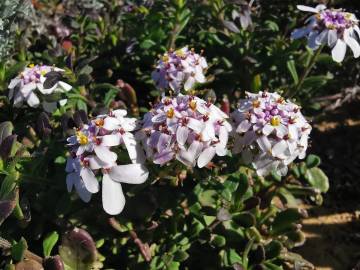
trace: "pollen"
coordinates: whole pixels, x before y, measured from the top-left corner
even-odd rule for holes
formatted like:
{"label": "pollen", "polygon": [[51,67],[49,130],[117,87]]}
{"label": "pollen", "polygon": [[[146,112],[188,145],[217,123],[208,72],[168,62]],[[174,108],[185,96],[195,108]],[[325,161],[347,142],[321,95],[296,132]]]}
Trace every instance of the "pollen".
{"label": "pollen", "polygon": [[195,100],[193,100],[189,102],[189,106],[194,112],[196,109],[197,104]]}
{"label": "pollen", "polygon": [[285,102],[285,99],[281,97],[277,99],[277,103],[282,104]]}
{"label": "pollen", "polygon": [[270,121],[271,125],[274,126],[279,126],[280,125],[280,121],[281,121],[280,117],[274,116],[276,117],[272,117]]}
{"label": "pollen", "polygon": [[80,131],[78,132],[76,132],[77,141],[78,141],[80,145],[86,145],[88,142],[88,138],[85,134]]}
{"label": "pollen", "polygon": [[260,105],[260,101],[258,100],[254,100],[252,103],[253,108],[258,108]]}
{"label": "pollen", "polygon": [[178,50],[176,50],[175,53],[178,57],[184,57],[185,56],[184,52],[180,49]]}
{"label": "pollen", "polygon": [[30,68],[34,68],[35,65],[32,63],[27,66]]}
{"label": "pollen", "polygon": [[175,109],[171,108],[166,112],[167,117],[169,118],[173,118],[174,116],[174,110]]}
{"label": "pollen", "polygon": [[44,70],[39,73],[43,76],[47,74],[48,73]]}
{"label": "pollen", "polygon": [[164,55],[163,57],[162,55],[162,61],[164,62],[168,62],[169,60],[169,56],[168,55]]}
{"label": "pollen", "polygon": [[100,118],[101,119],[97,119],[95,122],[96,126],[101,127],[103,127],[104,123],[104,119]]}

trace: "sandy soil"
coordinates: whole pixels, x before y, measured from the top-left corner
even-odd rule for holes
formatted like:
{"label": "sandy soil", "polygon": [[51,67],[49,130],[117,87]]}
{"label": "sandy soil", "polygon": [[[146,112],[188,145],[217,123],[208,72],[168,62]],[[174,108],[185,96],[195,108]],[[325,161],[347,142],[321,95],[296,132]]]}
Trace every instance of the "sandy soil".
{"label": "sandy soil", "polygon": [[[342,270],[353,269],[360,270],[360,149],[360,101],[355,103],[346,105],[342,108],[328,115],[320,121],[314,124],[315,128],[312,137],[312,145],[311,152],[318,154],[322,159],[322,167],[329,177],[331,186],[329,192],[324,196],[324,206],[309,209],[309,218],[303,222],[303,226],[304,230],[307,235],[307,241],[304,246],[296,250],[300,253],[308,260],[314,264],[318,270]],[[355,266],[359,263],[358,267]]]}

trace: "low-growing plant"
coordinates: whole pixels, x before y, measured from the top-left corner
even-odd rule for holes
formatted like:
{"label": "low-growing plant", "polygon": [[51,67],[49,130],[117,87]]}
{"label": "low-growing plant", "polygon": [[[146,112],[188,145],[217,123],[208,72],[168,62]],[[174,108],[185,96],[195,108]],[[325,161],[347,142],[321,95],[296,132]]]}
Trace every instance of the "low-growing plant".
{"label": "low-growing plant", "polygon": [[[311,120],[305,115],[316,115],[321,107],[312,98],[347,84],[343,78],[335,83],[334,74],[347,72],[346,45],[351,48],[355,57],[360,56],[358,21],[354,14],[320,5],[316,7],[298,6],[300,10],[314,13],[304,26],[297,29],[299,14],[291,1],[265,4],[260,1],[228,1],[222,0],[200,1],[42,1],[32,1],[33,17],[25,30],[15,8],[12,21],[18,27],[16,33],[7,32],[13,45],[6,53],[0,65],[0,158],[0,269],[231,269],[315,269],[312,264],[292,250],[306,242],[301,221],[307,217],[306,205],[321,205],[329,186],[328,176],[320,169],[321,161],[317,155],[305,153],[311,145]],[[348,81],[356,79],[356,63],[348,75]],[[300,37],[306,37],[309,43],[305,50],[302,42]],[[327,45],[333,50],[330,57],[327,51]],[[340,67],[331,60],[345,63]],[[26,38],[31,42],[27,46],[23,45]]]}

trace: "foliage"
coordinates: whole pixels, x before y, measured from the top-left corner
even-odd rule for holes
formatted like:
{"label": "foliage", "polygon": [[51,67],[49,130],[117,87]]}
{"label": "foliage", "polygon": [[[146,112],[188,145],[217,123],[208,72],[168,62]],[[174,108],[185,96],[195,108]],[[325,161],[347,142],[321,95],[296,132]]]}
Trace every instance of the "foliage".
{"label": "foliage", "polygon": [[[305,114],[315,117],[321,112],[321,105],[313,98],[331,94],[358,82],[359,64],[349,57],[341,64],[334,63],[326,48],[318,54],[307,48],[302,40],[292,41],[289,37],[292,30],[302,24],[303,18],[292,1],[254,1],[251,10],[251,26],[242,28],[241,17],[244,1],[209,0],[127,1],[82,1],[32,0],[34,12],[31,19],[21,20],[25,9],[17,5],[23,2],[7,0],[0,4],[0,34],[3,46],[11,44],[11,50],[0,48],[7,55],[0,64],[0,243],[3,253],[0,257],[0,269],[20,269],[26,265],[32,269],[108,269],[199,269],[294,269],[313,269],[313,265],[291,250],[305,243],[305,237],[300,225],[307,212],[299,204],[321,204],[330,181],[321,169],[321,160],[312,153],[305,160],[292,163],[286,176],[281,176],[274,172],[265,177],[257,175],[253,167],[247,165],[236,155],[217,157],[205,168],[188,168],[178,162],[162,167],[147,162],[151,177],[143,184],[134,186],[123,185],[127,200],[124,211],[113,218],[101,209],[101,196],[95,195],[89,204],[83,203],[76,194],[67,192],[65,166],[67,155],[65,138],[74,134],[74,129],[87,121],[87,116],[107,113],[113,109],[126,108],[132,117],[140,117],[149,110],[149,103],[156,103],[161,95],[150,78],[159,55],[171,48],[194,47],[199,51],[203,49],[209,65],[206,84],[195,87],[196,94],[217,103],[225,111],[234,110],[246,91],[257,92],[266,88],[284,94],[303,107]],[[54,65],[65,69],[64,78],[74,88],[66,94],[67,103],[50,114],[43,112],[41,108],[14,108],[8,97],[8,83],[30,63]],[[336,1],[351,11],[355,7],[344,1]]]}

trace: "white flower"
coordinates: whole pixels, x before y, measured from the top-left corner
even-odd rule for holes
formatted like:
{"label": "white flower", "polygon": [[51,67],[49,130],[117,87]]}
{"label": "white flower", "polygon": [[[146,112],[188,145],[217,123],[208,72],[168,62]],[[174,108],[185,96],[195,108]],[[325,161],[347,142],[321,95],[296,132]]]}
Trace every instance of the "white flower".
{"label": "white flower", "polygon": [[[9,99],[13,99],[14,105],[16,107],[21,107],[25,100],[30,107],[38,107],[40,100],[37,93],[35,92],[36,90],[45,97],[54,93],[64,93],[71,90],[72,86],[60,80],[61,74],[65,71],[56,67],[41,65],[28,65],[18,76],[11,80],[9,86]],[[47,102],[45,99],[42,103],[44,110],[51,112],[55,110],[57,106],[56,102]],[[64,104],[64,100],[61,100],[61,104]],[[52,83],[48,83],[50,79]]]}
{"label": "white flower", "polygon": [[353,52],[355,58],[360,57],[360,46],[358,42],[358,39],[360,35],[359,22],[355,15],[340,9],[327,9],[325,5],[319,5],[314,8],[301,5],[297,5],[299,10],[310,12],[314,14],[307,19],[307,24],[304,28],[296,29],[292,34],[292,38],[296,39],[304,37],[304,36],[308,38],[308,46],[314,50],[323,45],[328,45],[332,50],[332,56],[334,61],[338,62],[342,62],[346,54],[347,46],[349,46]]}
{"label": "white flower", "polygon": [[143,125],[142,130],[136,134],[143,142],[148,158],[156,164],[162,165],[176,159],[187,166],[193,167],[197,165],[200,168],[206,166],[212,159],[215,155],[222,156],[226,155],[227,151],[226,145],[232,126],[225,120],[229,117],[214,105],[194,96],[184,96],[180,95],[175,98],[164,97],[161,102],[155,105],[151,111],[144,116]]}
{"label": "white flower", "polygon": [[247,93],[248,97],[240,101],[239,108],[232,115],[235,133],[235,143],[233,151],[236,153],[242,152],[243,159],[248,162],[252,162],[259,175],[265,175],[274,170],[284,176],[287,172],[287,165],[297,158],[304,158],[308,143],[308,139],[311,129],[311,127],[301,113],[299,108],[296,104],[284,100],[281,96],[276,93],[259,92],[258,94]]}
{"label": "white flower", "polygon": [[162,90],[166,90],[170,88],[172,90],[177,94],[180,93],[181,89],[183,88],[187,91],[192,89],[196,83],[205,83],[206,79],[204,75],[204,72],[208,66],[205,58],[200,55],[195,53],[194,50],[190,50],[186,47],[175,51],[171,50],[163,55],[156,66],[156,70],[152,72],[152,77],[157,87]]}
{"label": "white flower", "polygon": [[[122,190],[121,183],[140,184],[147,180],[148,172],[144,165],[141,164],[145,159],[142,151],[131,132],[135,130],[137,126],[136,119],[126,117],[126,111],[122,110],[116,110],[107,115],[101,115],[90,121],[89,125],[84,125],[81,129],[77,130],[75,135],[68,138],[68,146],[71,147],[71,153],[72,157],[68,159],[66,170],[69,173],[67,177],[67,185],[69,193],[74,185],[80,198],[86,202],[90,200],[91,194],[99,192],[99,184],[96,175],[102,174],[102,201],[104,210],[109,214],[114,215],[118,214],[123,210],[125,203],[125,198]],[[124,144],[132,164],[120,165],[117,164],[117,154],[109,149],[112,147]]]}

